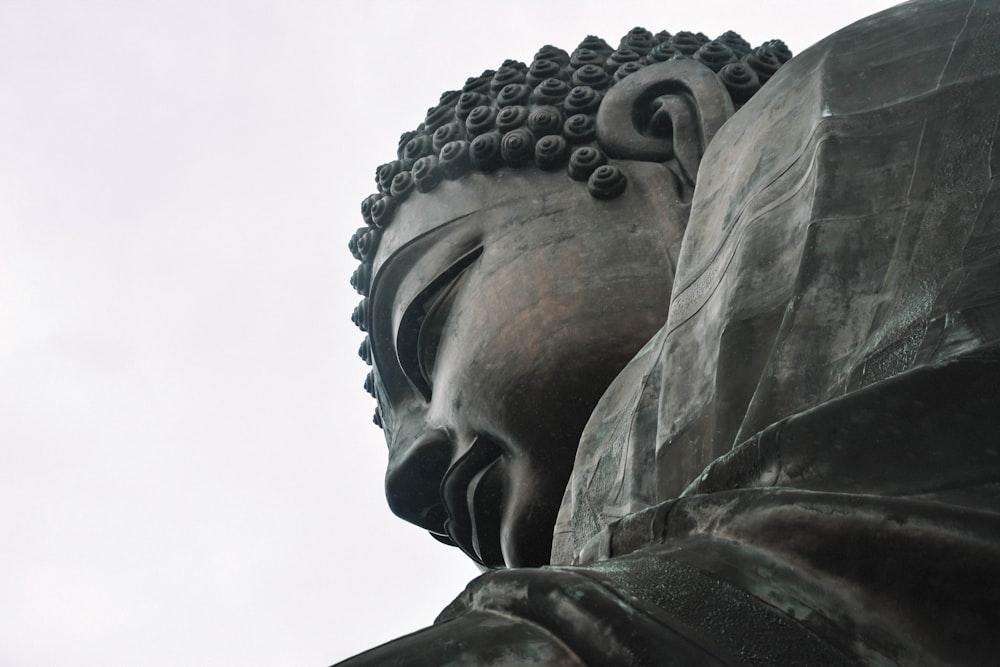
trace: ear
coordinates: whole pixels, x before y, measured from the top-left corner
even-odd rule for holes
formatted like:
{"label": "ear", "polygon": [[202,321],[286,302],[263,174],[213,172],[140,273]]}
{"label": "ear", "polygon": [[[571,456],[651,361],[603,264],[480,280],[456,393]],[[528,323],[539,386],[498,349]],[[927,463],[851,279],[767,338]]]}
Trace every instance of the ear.
{"label": "ear", "polygon": [[675,160],[683,176],[693,186],[702,155],[715,134],[734,112],[733,103],[724,85],[710,68],[694,59],[679,59],[650,64],[625,78],[608,91],[598,111],[596,124],[597,140],[601,149],[608,157],[631,160],[661,162]]}

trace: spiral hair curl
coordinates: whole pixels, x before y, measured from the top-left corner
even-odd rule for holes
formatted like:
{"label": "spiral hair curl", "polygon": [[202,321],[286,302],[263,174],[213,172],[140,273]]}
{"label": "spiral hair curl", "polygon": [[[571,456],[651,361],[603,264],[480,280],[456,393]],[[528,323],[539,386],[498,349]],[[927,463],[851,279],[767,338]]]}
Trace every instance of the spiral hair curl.
{"label": "spiral hair curl", "polygon": [[[616,49],[599,37],[587,36],[571,54],[551,45],[542,46],[529,65],[513,59],[466,81],[462,90],[446,91],[417,128],[401,135],[396,159],[376,169],[377,192],[365,198],[360,206],[366,226],[358,229],[349,241],[350,252],[361,264],[350,280],[363,299],[351,317],[363,332],[368,330],[372,263],[383,230],[406,198],[433,191],[443,180],[457,180],[472,172],[486,173],[502,168],[565,169],[571,179],[582,182],[595,199],[617,198],[627,187],[626,173],[608,161],[596,142],[596,115],[607,89],[646,65],[673,59],[694,58],[717,74],[738,109],[793,55],[781,40],[771,40],[755,48],[731,30],[712,40],[700,32],[656,33],[637,27],[625,34]],[[366,336],[358,353],[367,364],[372,365],[371,344]],[[374,378],[370,372],[364,387],[374,395]],[[373,421],[381,427],[381,418],[377,410]]]}

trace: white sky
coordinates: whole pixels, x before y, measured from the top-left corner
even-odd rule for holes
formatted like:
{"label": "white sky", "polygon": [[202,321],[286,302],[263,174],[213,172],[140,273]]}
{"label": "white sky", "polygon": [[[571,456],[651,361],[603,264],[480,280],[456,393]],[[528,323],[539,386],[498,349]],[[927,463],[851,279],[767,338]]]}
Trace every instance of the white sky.
{"label": "white sky", "polygon": [[326,665],[427,624],[477,572],[460,554],[390,515],[382,494],[385,441],[370,421],[373,403],[361,387],[367,369],[354,353],[362,337],[348,317],[358,297],[347,283],[355,263],[345,248],[377,166],[393,157],[399,133],[414,127],[442,92],[510,56],[528,61],[542,43],[571,49],[589,32],[614,42],[632,26],[719,34],[733,28],[754,44],[780,36],[797,52],[842,25],[894,3],[867,1],[624,2],[339,2],[315,0],[0,0],[0,667],[143,665],[149,667]]}

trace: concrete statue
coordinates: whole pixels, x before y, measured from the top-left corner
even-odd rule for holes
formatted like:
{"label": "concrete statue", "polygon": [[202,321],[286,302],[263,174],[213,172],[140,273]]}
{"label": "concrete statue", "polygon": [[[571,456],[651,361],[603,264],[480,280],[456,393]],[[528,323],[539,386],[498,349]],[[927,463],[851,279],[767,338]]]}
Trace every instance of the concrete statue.
{"label": "concrete statue", "polygon": [[847,27],[794,58],[780,40],[753,48],[737,34],[629,32],[617,48],[591,36],[571,53],[546,45],[529,65],[510,60],[442,96],[416,131],[402,135],[397,159],[377,169],[378,192],[362,202],[364,222],[349,244],[360,264],[351,281],[364,298],[353,317],[367,335],[359,354],[374,367],[364,385],[377,398],[376,418],[389,446],[386,494],[392,511],[473,558],[484,571],[428,628],[362,654],[343,665],[986,664],[1000,654],[1000,190],[993,185],[1000,125],[1000,1],[916,0]]}

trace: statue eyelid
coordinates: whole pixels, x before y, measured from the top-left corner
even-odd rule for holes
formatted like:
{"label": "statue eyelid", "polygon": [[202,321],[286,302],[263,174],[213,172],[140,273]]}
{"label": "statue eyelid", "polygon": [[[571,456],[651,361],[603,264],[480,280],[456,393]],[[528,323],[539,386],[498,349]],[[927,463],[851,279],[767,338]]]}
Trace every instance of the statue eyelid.
{"label": "statue eyelid", "polygon": [[460,278],[481,254],[483,249],[479,246],[461,257],[430,282],[406,307],[396,333],[396,353],[400,368],[413,386],[426,401],[430,401],[432,390],[431,378],[443,328],[448,318]]}

